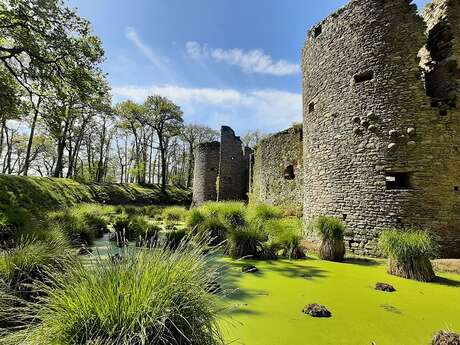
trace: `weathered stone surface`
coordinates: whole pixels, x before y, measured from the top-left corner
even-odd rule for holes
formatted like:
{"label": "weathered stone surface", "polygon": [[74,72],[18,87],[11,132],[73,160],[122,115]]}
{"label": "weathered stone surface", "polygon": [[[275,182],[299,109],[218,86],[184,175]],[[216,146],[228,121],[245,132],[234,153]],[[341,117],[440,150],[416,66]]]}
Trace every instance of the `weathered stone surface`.
{"label": "weathered stone surface", "polygon": [[193,203],[198,206],[206,201],[213,201],[217,200],[216,182],[217,180],[219,166],[220,144],[219,142],[211,142],[200,144],[195,150],[195,162],[194,171],[193,194]]}
{"label": "weathered stone surface", "polygon": [[298,125],[262,140],[255,150],[252,184],[252,195],[257,202],[278,205],[291,206],[300,210],[303,206],[303,134],[302,126]]}
{"label": "weathered stone surface", "polygon": [[392,285],[385,283],[377,282],[375,288],[375,290],[386,292],[395,292],[396,290]]}
{"label": "weathered stone surface", "polygon": [[[424,12],[423,18],[417,14],[416,6],[405,0],[382,1],[378,0],[352,0],[337,12],[324,20],[309,32],[302,54],[304,121],[304,215],[306,224],[316,215],[325,214],[344,219],[348,229],[347,249],[357,254],[378,255],[378,238],[381,231],[390,228],[423,228],[433,233],[441,246],[442,256],[460,257],[460,193],[455,191],[460,184],[460,135],[459,87],[460,37],[460,1],[436,0]],[[402,183],[406,188],[389,188],[388,175],[395,174],[403,179],[392,184]],[[363,120],[366,115],[371,126],[377,126],[379,131],[356,124],[358,118]],[[324,114],[339,114],[333,121]],[[321,34],[315,36],[315,28],[320,26]],[[425,55],[418,53],[426,44]],[[314,103],[314,110],[307,105]],[[425,75],[421,76],[420,65]]]}
{"label": "weathered stone surface", "polygon": [[303,312],[304,313],[309,315],[313,317],[323,318],[327,318],[331,317],[331,313],[325,306],[314,303],[315,304],[309,304],[304,307]]}
{"label": "weathered stone surface", "polygon": [[246,199],[249,188],[249,178],[251,149],[244,148],[240,138],[236,136],[233,130],[227,126],[222,126],[221,131],[221,139],[220,143],[216,141],[198,145],[195,155],[193,194],[193,205],[199,205],[207,201],[240,200]]}

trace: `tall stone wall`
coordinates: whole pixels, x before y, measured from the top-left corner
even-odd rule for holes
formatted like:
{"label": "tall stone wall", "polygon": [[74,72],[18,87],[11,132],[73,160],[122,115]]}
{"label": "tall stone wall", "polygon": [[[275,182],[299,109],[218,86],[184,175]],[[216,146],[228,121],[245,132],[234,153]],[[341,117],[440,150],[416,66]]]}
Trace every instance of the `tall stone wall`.
{"label": "tall stone wall", "polygon": [[303,130],[301,124],[283,131],[262,140],[255,150],[254,155],[254,162],[252,184],[252,196],[257,202],[275,205],[281,205],[293,207],[297,209],[301,209],[303,204]]}
{"label": "tall stone wall", "polygon": [[219,169],[219,178],[217,194],[217,201],[230,200],[242,200],[246,199],[248,187],[248,175],[247,171],[248,167],[248,160],[244,153],[243,144],[239,137],[235,136],[234,130],[227,126],[221,126],[221,143]]}
{"label": "tall stone wall", "polygon": [[193,205],[199,205],[207,201],[212,201],[217,199],[217,195],[216,186],[218,174],[220,155],[220,142],[210,142],[208,143],[201,144],[196,148],[195,155],[194,177],[193,186]]}
{"label": "tall stone wall", "polygon": [[441,169],[435,178],[444,180],[446,190],[450,187],[452,193],[446,193],[440,203],[440,216],[445,218],[452,217],[450,221],[442,222],[436,230],[444,255],[460,257],[460,240],[459,193],[460,175],[459,171],[460,165],[460,140],[457,136],[460,132],[460,111],[458,107],[460,100],[460,2],[456,0],[435,0],[425,8],[423,15],[427,25],[427,42],[425,51],[428,53],[423,66],[426,77],[426,89],[431,101],[431,105],[439,115],[439,127],[443,127],[438,140],[440,145],[445,145],[437,159]]}
{"label": "tall stone wall", "polygon": [[460,256],[459,220],[460,216],[460,187],[459,122],[459,114],[454,108],[447,111],[436,106],[425,90],[419,67],[418,51],[425,45],[425,23],[417,14],[415,5],[406,0],[354,0],[310,30],[302,55],[304,119],[304,217],[307,222],[314,216],[324,214],[337,216],[347,224],[351,234],[346,238],[350,250],[358,254],[378,254],[377,245],[379,234],[385,228],[414,229],[422,228],[433,232],[443,247],[443,254],[447,256]]}

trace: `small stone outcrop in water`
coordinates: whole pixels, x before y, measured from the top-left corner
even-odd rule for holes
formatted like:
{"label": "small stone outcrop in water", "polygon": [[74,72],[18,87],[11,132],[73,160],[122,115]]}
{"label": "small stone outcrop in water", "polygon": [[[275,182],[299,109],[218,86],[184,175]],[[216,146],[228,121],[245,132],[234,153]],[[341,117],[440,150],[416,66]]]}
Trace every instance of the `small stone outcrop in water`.
{"label": "small stone outcrop in water", "polygon": [[435,336],[432,341],[432,345],[460,345],[460,334],[454,333],[453,332],[439,331]]}
{"label": "small stone outcrop in water", "polygon": [[395,292],[396,290],[392,285],[385,283],[377,282],[375,288],[375,290],[386,292]]}
{"label": "small stone outcrop in water", "polygon": [[304,307],[303,312],[304,313],[309,315],[313,317],[327,318],[331,317],[331,313],[325,306],[314,303],[315,304],[309,304]]}
{"label": "small stone outcrop in water", "polygon": [[245,273],[255,273],[259,271],[257,267],[253,265],[246,265],[242,267],[242,272]]}

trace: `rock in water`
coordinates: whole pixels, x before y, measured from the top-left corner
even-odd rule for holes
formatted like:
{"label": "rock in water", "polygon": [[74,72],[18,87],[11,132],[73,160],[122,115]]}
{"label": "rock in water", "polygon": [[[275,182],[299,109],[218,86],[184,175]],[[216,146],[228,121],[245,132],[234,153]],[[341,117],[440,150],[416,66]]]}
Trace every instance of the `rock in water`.
{"label": "rock in water", "polygon": [[395,292],[396,290],[392,285],[385,283],[377,282],[375,287],[375,291],[376,290],[387,292]]}
{"label": "rock in water", "polygon": [[432,341],[432,345],[460,345],[460,334],[454,333],[453,332],[439,331],[435,336]]}
{"label": "rock in water", "polygon": [[325,306],[314,303],[315,304],[309,304],[304,307],[303,312],[304,313],[309,315],[313,317],[327,318],[331,317],[331,313]]}
{"label": "rock in water", "polygon": [[245,273],[254,273],[259,271],[258,268],[253,265],[246,265],[242,267],[242,272]]}

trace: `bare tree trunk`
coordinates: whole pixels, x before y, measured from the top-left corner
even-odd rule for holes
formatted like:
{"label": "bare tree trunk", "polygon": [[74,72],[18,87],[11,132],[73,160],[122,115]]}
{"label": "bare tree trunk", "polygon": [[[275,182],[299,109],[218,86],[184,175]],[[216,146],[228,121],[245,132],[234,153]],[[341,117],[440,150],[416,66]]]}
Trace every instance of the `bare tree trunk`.
{"label": "bare tree trunk", "polygon": [[42,97],[38,95],[38,100],[36,106],[33,102],[32,97],[29,98],[31,98],[31,102],[33,105],[34,111],[34,115],[32,120],[29,138],[26,153],[24,164],[23,173],[24,176],[27,176],[30,165],[30,156],[33,143],[34,134],[37,120],[38,118],[40,106],[42,101]]}
{"label": "bare tree trunk", "polygon": [[61,136],[58,140],[57,149],[57,157],[55,171],[53,176],[56,177],[62,177],[63,171],[64,161],[63,163],[64,157],[64,153],[65,145],[67,138],[67,134],[69,127],[69,122],[68,115],[69,111],[68,107],[66,107],[65,112],[65,119],[66,117],[64,129]]}

